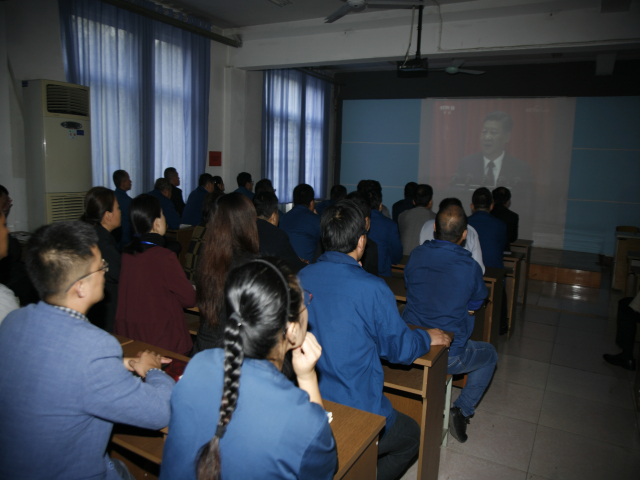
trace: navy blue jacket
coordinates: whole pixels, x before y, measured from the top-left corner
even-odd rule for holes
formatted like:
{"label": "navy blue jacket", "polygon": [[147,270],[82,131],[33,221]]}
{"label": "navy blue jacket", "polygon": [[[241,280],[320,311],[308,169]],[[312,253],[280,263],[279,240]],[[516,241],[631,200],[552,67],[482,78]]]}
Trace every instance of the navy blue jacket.
{"label": "navy blue jacket", "polygon": [[381,276],[391,277],[391,265],[396,264],[402,260],[403,252],[403,248],[400,237],[397,224],[392,220],[386,217],[379,211],[371,209],[371,227],[369,232],[369,236],[378,246],[378,274]]}
{"label": "navy blue jacket", "polygon": [[507,228],[505,223],[491,215],[489,212],[481,211],[477,211],[468,218],[468,224],[474,227],[477,232],[481,246],[483,262],[485,266],[496,268],[504,268],[503,252],[507,241]]}
{"label": "navy blue jacket", "polygon": [[202,208],[206,195],[209,193],[205,187],[200,186],[190,193],[183,213],[182,220],[182,224],[197,225],[202,222]]}
{"label": "navy blue jacket", "polygon": [[472,257],[470,252],[454,243],[440,240],[431,240],[414,249],[405,268],[405,281],[407,289],[407,304],[403,312],[403,318],[407,323],[432,328],[437,328],[455,333],[455,337],[450,347],[450,356],[456,356],[461,353],[474,327],[474,317],[467,312],[479,308],[488,294],[480,266]]}
{"label": "navy blue jacket", "polygon": [[313,260],[316,249],[321,237],[320,221],[320,217],[303,205],[296,205],[280,219],[279,227],[286,232],[297,255],[308,262]]}
{"label": "navy blue jacket", "polygon": [[[241,370],[238,402],[224,436],[220,441],[221,479],[263,478],[268,479],[332,479],[337,461],[336,446],[325,411],[320,405],[310,402],[308,394],[294,385],[269,360],[257,360],[245,357]],[[210,349],[197,354],[189,363],[171,398],[172,413],[168,436],[164,448],[160,479],[171,480],[195,479],[195,465],[200,448],[212,439],[218,422],[224,375],[224,349]]]}
{"label": "navy blue jacket", "polygon": [[251,191],[244,187],[239,187],[232,193],[240,193],[246,196],[251,200],[253,200],[254,196],[254,192]]}
{"label": "navy blue jacket", "polygon": [[169,229],[176,230],[180,228],[180,217],[177,212],[173,203],[170,199],[164,196],[160,190],[154,189],[148,194],[158,198]]}
{"label": "navy blue jacket", "polygon": [[131,230],[129,212],[129,206],[132,200],[125,191],[119,188],[115,188],[115,193],[121,212],[121,222],[122,236],[120,241],[120,245],[126,245],[131,242]]}
{"label": "navy blue jacket", "polygon": [[334,200],[329,199],[324,201],[316,203],[315,209],[318,215],[321,217],[325,209],[335,204]]}
{"label": "navy blue jacket", "polygon": [[324,350],[316,366],[322,398],[386,417],[386,432],[390,429],[398,415],[383,392],[384,376],[380,357],[396,364],[409,364],[429,351],[432,340],[426,330],[410,330],[398,313],[395,296],[383,280],[368,273],[349,255],[337,252],[325,252],[316,263],[303,268],[298,275],[304,288],[313,294],[313,300],[309,305],[309,330],[315,335]]}

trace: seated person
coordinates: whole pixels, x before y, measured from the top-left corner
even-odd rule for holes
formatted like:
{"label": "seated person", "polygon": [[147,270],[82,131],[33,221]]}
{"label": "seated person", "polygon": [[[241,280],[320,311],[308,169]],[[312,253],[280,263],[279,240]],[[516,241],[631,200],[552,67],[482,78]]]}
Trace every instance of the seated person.
{"label": "seated person", "polygon": [[115,325],[115,333],[136,340],[144,342],[184,355],[188,355],[193,345],[183,310],[196,305],[196,292],[187,279],[182,267],[174,254],[164,247],[164,236],[166,229],[166,223],[159,202],[152,196],[143,194],[133,199],[130,205],[131,224],[134,235],[133,241],[123,249],[122,262],[118,294],[118,304]]}
{"label": "seated person", "polygon": [[415,205],[413,201],[415,197],[415,192],[418,186],[417,182],[409,182],[405,185],[404,192],[404,198],[393,204],[392,209],[392,219],[398,224],[400,214],[408,210],[413,209]]}
{"label": "seated person", "polygon": [[498,187],[492,191],[492,195],[494,204],[491,214],[505,223],[507,227],[507,243],[504,248],[504,251],[510,251],[511,247],[510,244],[516,241],[518,237],[519,215],[509,209],[511,202],[511,193],[509,189],[505,187]]}
{"label": "seated person", "polygon": [[129,219],[129,205],[132,199],[126,192],[131,190],[132,184],[129,173],[123,170],[118,170],[113,173],[113,181],[115,185],[115,193],[121,212],[121,228],[117,229],[112,232],[116,238],[119,249],[131,241],[131,235]]}
{"label": "seated person", "polygon": [[[276,189],[274,188],[271,180],[267,178],[258,181],[255,185],[254,192],[254,196],[261,192],[269,192],[275,195]],[[278,209],[280,217],[285,216],[286,212],[283,207],[279,207]]]}
{"label": "seated person", "polygon": [[171,192],[169,197],[174,206],[176,211],[180,217],[182,216],[184,211],[185,205],[183,198],[182,191],[179,187],[180,183],[180,179],[179,175],[177,171],[174,167],[170,167],[165,169],[164,174],[164,178],[170,183],[171,187]]}
{"label": "seated person", "polygon": [[[379,188],[381,197],[382,199],[382,194],[381,187],[379,182],[375,180],[362,180],[358,183],[356,191],[362,193],[364,188],[368,186],[372,186],[375,188]],[[391,219],[391,214],[389,210],[385,205],[381,203],[380,210],[384,217]]]}
{"label": "seated person", "polygon": [[[14,292],[4,285],[0,284],[0,324],[4,319],[8,313],[19,308],[19,304]],[[4,211],[0,208],[0,261],[7,256],[9,241],[9,231],[7,227]]]}
{"label": "seated person", "polygon": [[224,193],[225,189],[225,186],[223,180],[220,176],[213,176],[214,182],[214,190],[217,191]]}
{"label": "seated person", "polygon": [[371,210],[371,225],[369,233],[369,238],[373,240],[378,246],[378,274],[381,276],[391,277],[391,266],[398,263],[402,260],[403,250],[397,224],[383,215],[381,211],[382,199],[382,191],[379,182],[371,180],[366,183],[362,190],[358,190],[369,202]]}
{"label": "seated person", "polygon": [[384,358],[392,363],[408,365],[429,351],[431,345],[449,345],[451,338],[439,329],[424,330],[418,329],[412,331],[403,321],[398,312],[395,296],[383,280],[365,272],[359,263],[367,242],[365,218],[360,209],[351,200],[343,200],[326,209],[322,219],[322,242],[326,251],[316,262],[300,271],[299,276],[303,287],[313,293],[313,300],[309,305],[309,330],[316,336],[324,351],[317,365],[320,389],[323,398],[386,417],[386,426],[378,447],[377,479],[396,479],[418,452],[420,440],[420,428],[415,420],[393,409],[391,403],[383,393],[384,376],[380,359]]}
{"label": "seated person", "polygon": [[254,183],[250,174],[246,172],[242,172],[238,174],[237,179],[238,188],[233,192],[240,193],[246,196],[251,200],[253,200],[254,193],[252,192]]}
{"label": "seated person", "polygon": [[293,208],[280,219],[280,228],[286,232],[296,253],[301,259],[307,263],[312,262],[318,244],[320,240],[320,218],[315,212],[314,190],[310,185],[304,184],[300,184],[294,188],[293,195]]}
{"label": "seated person", "polygon": [[214,189],[214,177],[207,173],[200,174],[198,186],[195,190],[190,193],[182,217],[182,224],[197,225],[202,222],[202,209],[204,200],[207,194],[212,192]]}
{"label": "seated person", "polygon": [[[253,260],[232,272],[227,279],[225,293],[230,311],[224,328],[225,348],[208,350],[199,354],[191,361],[172,398],[172,416],[162,462],[161,479],[194,478],[269,478],[332,479],[337,465],[336,446],[319,391],[315,365],[321,354],[321,349],[313,335],[307,332],[307,298],[294,275],[266,260]],[[298,387],[286,376],[292,369],[297,381]]]}
{"label": "seated person", "polygon": [[171,201],[171,185],[165,178],[160,178],[155,181],[154,189],[148,194],[157,198],[160,202],[164,217],[169,229],[174,230],[179,229],[181,221],[180,217]]}
{"label": "seated person", "polygon": [[[467,224],[467,235],[461,246],[471,253],[473,258],[481,267],[483,275],[485,271],[480,244],[476,230],[471,226]],[[435,220],[430,220],[425,223],[420,233],[420,246],[427,241],[434,240],[435,221]],[[459,199],[451,197],[442,200],[439,205],[439,211],[450,205],[456,205],[462,208],[462,204]]]}
{"label": "seated person", "polygon": [[253,201],[257,216],[257,227],[259,239],[260,253],[263,256],[274,256],[283,259],[287,264],[291,271],[297,274],[299,270],[307,265],[297,255],[293,248],[285,231],[278,228],[279,218],[278,203],[278,199],[274,193],[267,191],[262,191],[255,194]]}
{"label": "seated person", "polygon": [[330,199],[320,202],[316,206],[316,211],[319,216],[322,216],[322,214],[326,208],[347,197],[347,192],[346,188],[342,185],[334,185],[330,191]]}
{"label": "seated person", "polygon": [[618,303],[616,338],[616,343],[623,351],[617,355],[605,354],[603,356],[604,360],[613,365],[632,371],[636,371],[636,361],[634,358],[633,353],[637,330],[637,323],[640,322],[640,292],[634,297],[628,297],[621,299]]}
{"label": "seated person", "polygon": [[208,225],[214,217],[217,207],[218,199],[223,196],[222,190],[215,190],[206,195],[203,202],[201,216],[202,220],[194,229],[188,249],[185,255],[185,259],[184,270],[190,282],[195,282],[197,268],[199,257],[207,230]]}
{"label": "seated person", "polygon": [[[81,222],[57,222],[38,229],[30,239],[25,254],[29,274],[44,301],[10,313],[0,326],[0,387],[2,394],[0,441],[1,446],[0,479],[98,479],[115,480],[131,477],[121,461],[110,459],[106,451],[114,422],[156,430],[168,426],[170,415],[170,397],[175,382],[161,370],[162,363],[169,361],[150,351],[139,354],[137,358],[122,358],[122,349],[116,338],[88,322],[85,314],[103,295],[105,273],[108,268],[97,247],[98,237],[91,226]],[[146,379],[135,378],[131,371]]]}
{"label": "seated person", "polygon": [[407,304],[402,317],[409,324],[432,328],[437,328],[455,333],[450,348],[448,362],[448,374],[468,374],[467,383],[451,409],[449,431],[461,444],[467,440],[466,430],[469,419],[492,377],[497,360],[497,352],[490,343],[469,340],[474,328],[473,312],[482,306],[488,294],[479,265],[472,259],[471,254],[460,246],[467,234],[467,218],[462,208],[453,204],[439,210],[436,219],[436,239],[425,243],[414,250],[405,268],[405,281],[407,289]]}
{"label": "seated person", "polygon": [[92,226],[98,235],[98,245],[102,258],[108,263],[109,268],[105,275],[105,287],[104,298],[90,309],[87,315],[91,323],[113,334],[118,298],[118,287],[121,265],[121,256],[116,247],[116,241],[111,233],[121,225],[121,211],[114,191],[103,187],[94,187],[87,192],[84,204],[85,210],[80,220]]}
{"label": "seated person", "polygon": [[410,255],[414,248],[420,245],[420,233],[422,228],[427,221],[435,219],[435,213],[431,210],[433,203],[433,190],[431,186],[424,184],[420,184],[415,191],[415,196],[413,200],[414,208],[406,210],[400,214],[398,221],[400,236],[403,247],[403,255]]}

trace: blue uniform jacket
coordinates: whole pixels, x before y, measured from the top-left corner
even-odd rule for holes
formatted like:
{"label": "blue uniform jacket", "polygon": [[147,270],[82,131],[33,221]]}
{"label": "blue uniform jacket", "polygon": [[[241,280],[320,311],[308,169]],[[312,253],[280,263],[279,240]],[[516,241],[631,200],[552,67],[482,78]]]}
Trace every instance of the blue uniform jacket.
{"label": "blue uniform jacket", "polygon": [[397,415],[390,402],[383,394],[384,377],[380,357],[396,364],[409,364],[430,350],[431,339],[426,331],[409,329],[398,313],[395,296],[383,280],[368,273],[350,256],[337,252],[326,252],[313,264],[302,269],[298,275],[304,288],[313,293],[313,299],[309,306],[309,329],[317,338],[324,351],[316,366],[322,398],[386,417],[386,432],[392,427]]}
{"label": "blue uniform jacket", "polygon": [[315,209],[319,217],[320,216],[321,217],[325,209],[335,204],[334,200],[329,199],[324,201],[323,201],[316,204]]}
{"label": "blue uniform jacket", "polygon": [[232,193],[240,193],[246,196],[251,200],[253,200],[254,196],[254,192],[253,192],[249,190],[246,187],[242,186],[244,187],[239,187]]}
{"label": "blue uniform jacket", "polygon": [[129,212],[129,206],[132,200],[125,191],[119,188],[115,188],[115,193],[121,212],[121,218],[122,236],[120,242],[121,245],[126,245],[131,242],[131,230]]}
{"label": "blue uniform jacket", "polygon": [[192,225],[199,225],[202,221],[202,208],[206,195],[209,193],[204,186],[200,186],[190,193],[183,214],[182,223]]}
{"label": "blue uniform jacket", "polygon": [[177,212],[173,203],[170,199],[166,197],[159,190],[155,189],[148,194],[158,198],[169,229],[177,230],[180,226],[180,217]]}
{"label": "blue uniform jacket", "polygon": [[403,313],[403,318],[407,323],[432,328],[438,328],[455,333],[455,337],[450,347],[450,356],[456,356],[461,353],[474,328],[474,317],[468,314],[468,310],[477,310],[488,294],[483,278],[482,270],[469,251],[451,242],[436,240],[431,240],[414,249],[405,268],[405,281],[407,289],[407,304]]}
{"label": "blue uniform jacket", "polygon": [[472,226],[477,232],[481,246],[483,262],[486,266],[494,268],[504,268],[503,252],[507,241],[507,231],[506,224],[493,216],[488,212],[482,211],[477,211],[468,218],[468,224]]}
{"label": "blue uniform jacket", "polygon": [[[241,368],[238,402],[224,436],[220,442],[221,478],[226,479],[332,479],[337,461],[336,447],[326,413],[320,405],[310,402],[308,394],[294,385],[270,361],[245,358]],[[213,438],[218,422],[224,374],[224,349],[210,349],[199,353],[191,360],[171,399],[172,415],[162,460],[161,479],[172,480],[195,479],[195,466],[199,449]]]}
{"label": "blue uniform jacket", "polygon": [[391,265],[396,264],[402,260],[403,252],[403,248],[400,237],[397,224],[392,220],[386,217],[379,211],[375,210],[371,210],[371,227],[369,232],[369,236],[378,246],[378,274],[381,276],[391,277]]}
{"label": "blue uniform jacket", "polygon": [[150,371],[144,383],[124,367],[121,348],[116,338],[84,320],[73,316],[41,301],[10,313],[0,326],[0,451],[0,479],[83,479],[120,480],[106,452],[113,425],[117,422],[156,430],[167,426],[170,416],[170,396],[175,382],[161,371]]}
{"label": "blue uniform jacket", "polygon": [[291,210],[280,219],[279,227],[286,232],[289,236],[290,241],[297,255],[301,258],[309,262],[313,260],[315,252],[321,237],[320,221],[320,217],[311,211],[305,205],[295,205]]}

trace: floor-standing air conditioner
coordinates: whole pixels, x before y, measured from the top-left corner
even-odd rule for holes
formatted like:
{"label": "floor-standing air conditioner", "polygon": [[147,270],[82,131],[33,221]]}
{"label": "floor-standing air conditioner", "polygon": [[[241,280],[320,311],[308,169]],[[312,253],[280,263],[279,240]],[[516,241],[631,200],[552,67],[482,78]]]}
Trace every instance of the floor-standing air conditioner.
{"label": "floor-standing air conditioner", "polygon": [[43,225],[64,220],[77,220],[83,213],[84,196],[92,186],[90,107],[89,87],[48,80],[31,80],[23,82],[25,145],[27,168],[28,225],[30,232]]}

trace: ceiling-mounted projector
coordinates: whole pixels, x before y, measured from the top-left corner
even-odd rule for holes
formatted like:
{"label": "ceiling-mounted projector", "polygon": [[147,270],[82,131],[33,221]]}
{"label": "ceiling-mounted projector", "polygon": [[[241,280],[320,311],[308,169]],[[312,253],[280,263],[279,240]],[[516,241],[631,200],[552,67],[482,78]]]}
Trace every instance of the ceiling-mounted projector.
{"label": "ceiling-mounted projector", "polygon": [[403,61],[397,61],[397,72],[399,77],[405,78],[426,77],[428,74],[428,58],[416,58]]}

